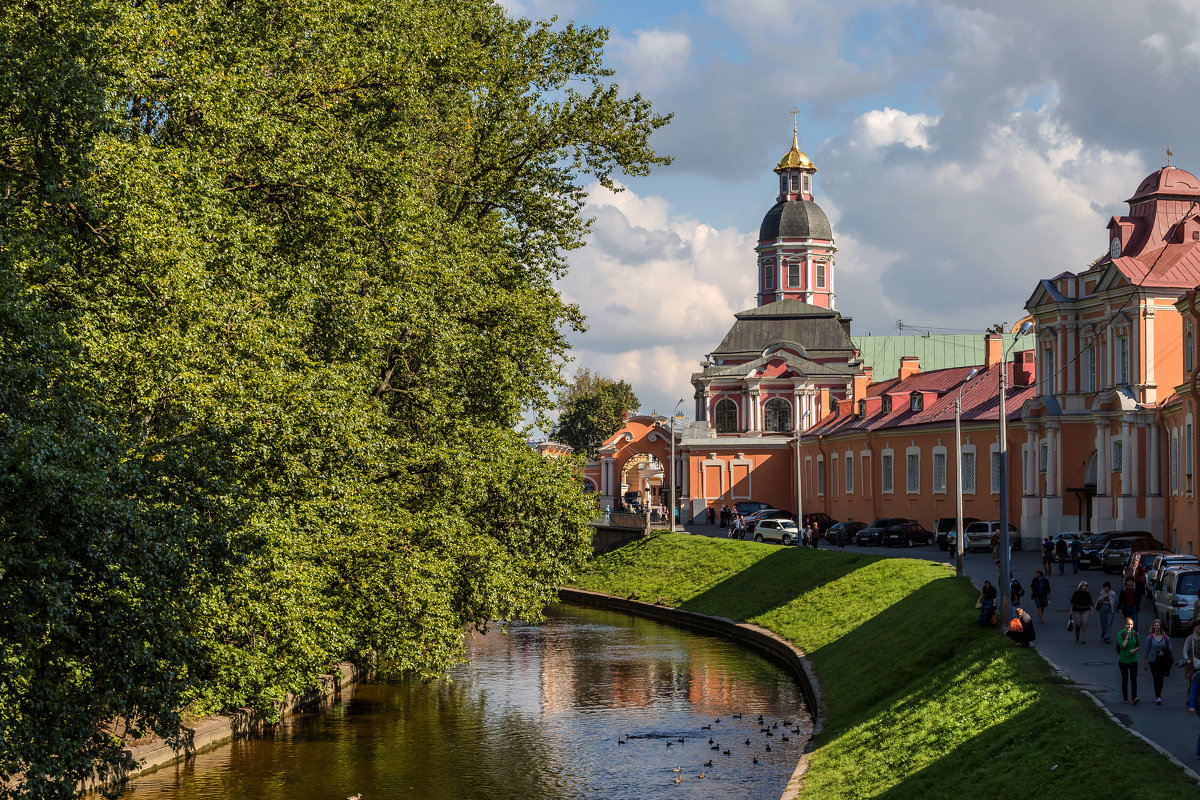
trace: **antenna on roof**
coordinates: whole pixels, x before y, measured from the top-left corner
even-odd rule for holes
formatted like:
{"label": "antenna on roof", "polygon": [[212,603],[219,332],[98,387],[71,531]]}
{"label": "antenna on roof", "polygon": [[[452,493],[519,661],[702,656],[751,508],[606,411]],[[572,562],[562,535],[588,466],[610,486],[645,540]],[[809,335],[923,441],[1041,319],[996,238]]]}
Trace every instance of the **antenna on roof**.
{"label": "antenna on roof", "polygon": [[1169,145],[1165,150],[1167,161],[1167,167],[1171,166],[1171,159],[1174,155],[1173,151]]}

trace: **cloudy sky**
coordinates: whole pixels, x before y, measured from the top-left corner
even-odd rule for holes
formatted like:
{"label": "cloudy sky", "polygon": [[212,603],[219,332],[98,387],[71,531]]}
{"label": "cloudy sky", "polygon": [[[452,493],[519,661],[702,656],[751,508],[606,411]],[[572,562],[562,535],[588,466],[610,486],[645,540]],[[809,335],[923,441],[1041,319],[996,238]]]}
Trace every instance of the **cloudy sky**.
{"label": "cloudy sky", "polygon": [[680,397],[691,398],[690,375],[733,322],[732,312],[755,305],[754,235],[777,190],[772,167],[790,145],[793,107],[799,110],[800,144],[817,166],[815,199],[832,220],[837,246],[837,308],[852,319],[855,333],[896,334],[898,321],[916,330],[981,331],[990,323],[1016,320],[1039,278],[1081,268],[1106,251],[1105,224],[1147,174],[1165,163],[1164,147],[1172,146],[1176,166],[1200,171],[1200,0],[963,3],[944,0],[899,3],[888,0],[507,0],[513,15],[562,18],[611,30],[607,58],[623,91],[639,92],[676,117],[653,143],[676,161],[614,194],[592,187],[594,230],[589,246],[571,255],[572,270],[559,289],[587,313],[591,330],[574,340],[576,363],[632,383],[646,411],[670,412]]}

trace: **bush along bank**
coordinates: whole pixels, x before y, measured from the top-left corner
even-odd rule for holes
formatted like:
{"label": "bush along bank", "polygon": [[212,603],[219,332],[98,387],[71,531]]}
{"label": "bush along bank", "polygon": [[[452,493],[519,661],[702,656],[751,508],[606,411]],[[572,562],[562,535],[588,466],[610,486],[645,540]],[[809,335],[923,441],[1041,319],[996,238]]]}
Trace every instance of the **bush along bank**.
{"label": "bush along bank", "polygon": [[977,628],[973,607],[978,591],[946,565],[920,560],[887,558],[851,552],[817,551],[678,534],[660,534],[596,558],[572,586],[622,597],[662,598],[663,603],[696,612],[750,622],[772,630],[805,651],[822,688],[827,718],[815,743],[801,795],[816,798],[912,798],[989,796],[1075,798],[1120,797],[1124,800],[1196,796],[1197,786],[1181,768],[1117,725],[1069,683],[1056,676],[1035,651],[1015,647],[994,629]]}

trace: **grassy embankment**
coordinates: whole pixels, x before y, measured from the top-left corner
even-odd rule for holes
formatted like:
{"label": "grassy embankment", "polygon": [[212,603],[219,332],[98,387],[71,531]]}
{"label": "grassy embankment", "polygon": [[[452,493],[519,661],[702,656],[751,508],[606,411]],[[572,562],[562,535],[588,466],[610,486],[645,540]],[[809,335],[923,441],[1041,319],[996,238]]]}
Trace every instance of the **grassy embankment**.
{"label": "grassy embankment", "polygon": [[623,597],[662,598],[668,605],[758,624],[784,636],[806,652],[822,686],[827,716],[805,779],[804,796],[816,798],[1047,798],[1079,800],[1196,797],[1200,791],[1184,772],[1142,742],[1113,724],[1095,705],[1055,675],[1034,651],[1015,647],[996,632],[974,625],[976,590],[948,566],[920,560],[884,558],[854,552],[820,551],[663,533],[600,557],[572,585]]}

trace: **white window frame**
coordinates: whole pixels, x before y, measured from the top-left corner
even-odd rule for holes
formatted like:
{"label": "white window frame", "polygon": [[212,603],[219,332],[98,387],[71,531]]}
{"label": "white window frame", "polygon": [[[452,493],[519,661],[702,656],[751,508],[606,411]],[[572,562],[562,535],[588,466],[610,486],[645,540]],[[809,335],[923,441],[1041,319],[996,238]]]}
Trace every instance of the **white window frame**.
{"label": "white window frame", "polygon": [[826,288],[827,276],[826,268],[827,266],[827,262],[823,260],[817,260],[815,266],[815,282],[816,288],[822,289]]}
{"label": "white window frame", "polygon": [[1119,437],[1113,437],[1111,441],[1112,472],[1123,472],[1123,440]]}
{"label": "white window frame", "polygon": [[[932,489],[934,494],[947,494],[948,481],[948,452],[946,447],[942,446],[935,446],[932,450],[931,481]],[[941,467],[941,482],[939,486],[938,475],[939,460]]]}
{"label": "white window frame", "polygon": [[919,495],[921,484],[921,447],[913,446],[906,448],[905,452],[906,458],[906,494],[913,495]]}
{"label": "white window frame", "polygon": [[762,273],[763,287],[764,291],[774,291],[774,265],[773,260],[764,260],[762,263]]}
{"label": "white window frame", "polygon": [[880,452],[881,474],[881,494],[894,494],[894,473],[895,469],[894,460],[894,451],[889,448],[885,448]]}
{"label": "white window frame", "polygon": [[1185,377],[1189,377],[1193,370],[1194,348],[1194,332],[1192,323],[1189,320],[1186,324],[1186,330],[1184,342],[1184,367]]}
{"label": "white window frame", "polygon": [[846,495],[851,495],[855,494],[855,473],[854,469],[855,463],[854,454],[850,451],[846,451],[843,462],[845,475],[845,491]]}
{"label": "white window frame", "polygon": [[1049,456],[1049,444],[1047,440],[1041,440],[1040,444],[1038,465],[1040,474],[1045,474],[1047,471],[1047,467]]}
{"label": "white window frame", "polygon": [[800,193],[802,182],[799,174],[794,172],[790,173],[789,192],[792,193]]}
{"label": "white window frame", "polygon": [[1190,495],[1193,488],[1193,469],[1194,465],[1193,460],[1194,447],[1193,432],[1193,422],[1192,415],[1189,413],[1186,418],[1183,437],[1182,436],[1181,445],[1184,449],[1184,491]]}
{"label": "white window frame", "polygon": [[1171,494],[1179,495],[1180,483],[1179,432],[1177,428],[1172,427],[1170,437],[1170,484]]}
{"label": "white window frame", "polygon": [[824,456],[817,456],[816,470],[817,492],[818,496],[825,496],[826,466]]}
{"label": "white window frame", "polygon": [[1085,349],[1084,368],[1084,391],[1088,393],[1092,393],[1096,391],[1097,383],[1096,364],[1097,366],[1096,351],[1096,343],[1094,339]]}
{"label": "white window frame", "polygon": [[1042,377],[1039,382],[1042,388],[1041,395],[1050,395],[1054,394],[1055,386],[1055,354],[1053,346],[1046,346],[1043,350]]}
{"label": "white window frame", "polygon": [[991,494],[1000,494],[1000,479],[999,448],[998,444],[993,444],[989,446],[990,483]]}
{"label": "white window frame", "polygon": [[804,194],[811,194],[812,190],[811,181],[811,174],[807,173],[802,173],[801,182],[801,192]]}
{"label": "white window frame", "polygon": [[[978,469],[976,447],[975,445],[965,445],[961,448],[962,472],[963,477],[962,486],[962,493],[965,495],[972,495],[976,494],[977,482],[977,471]],[[966,459],[970,457],[971,469],[968,471],[966,467]]]}
{"label": "white window frame", "polygon": [[872,454],[870,450],[864,449],[859,452],[858,457],[858,470],[864,476],[859,490],[862,497],[869,497],[873,494],[872,481]]}
{"label": "white window frame", "polygon": [[787,284],[789,288],[797,288],[801,286],[802,264],[801,260],[797,257],[793,257],[786,260],[787,270]]}
{"label": "white window frame", "polygon": [[1117,337],[1117,379],[1115,383],[1118,385],[1124,385],[1130,383],[1129,357],[1129,339],[1128,335],[1121,335]]}

